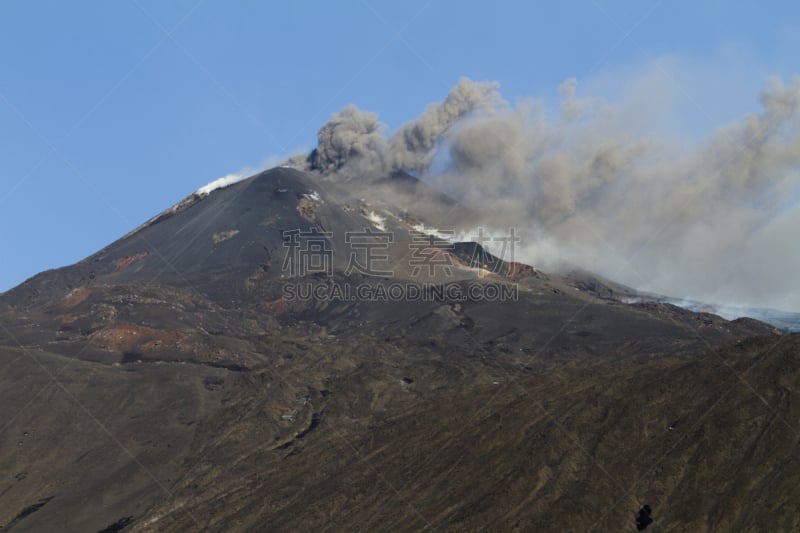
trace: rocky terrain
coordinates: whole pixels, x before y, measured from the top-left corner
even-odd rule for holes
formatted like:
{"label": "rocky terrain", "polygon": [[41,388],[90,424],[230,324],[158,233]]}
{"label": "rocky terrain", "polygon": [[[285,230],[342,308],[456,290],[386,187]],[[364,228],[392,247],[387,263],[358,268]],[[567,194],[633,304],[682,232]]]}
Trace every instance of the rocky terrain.
{"label": "rocky terrain", "polygon": [[[556,275],[487,254],[477,244],[441,242],[437,231],[462,226],[465,210],[411,177],[400,173],[359,189],[289,168],[276,168],[212,193],[193,195],[97,253],[72,266],[40,274],[0,296],[0,523],[5,531],[286,531],[312,527],[324,530],[561,531],[795,531],[800,529],[800,469],[798,465],[800,338],[753,319],[729,320],[662,302],[624,303],[636,295],[631,290],[583,271]],[[332,271],[292,275],[286,271],[287,232],[322,232]],[[377,292],[395,282],[422,288],[427,298],[292,299],[286,296],[287,282],[323,289],[365,286]],[[393,272],[377,276],[351,270],[347,233],[369,231],[393,235],[383,250]],[[421,232],[449,269],[417,272],[411,262]],[[484,294],[506,292],[515,296],[504,301],[466,296],[476,285]]]}

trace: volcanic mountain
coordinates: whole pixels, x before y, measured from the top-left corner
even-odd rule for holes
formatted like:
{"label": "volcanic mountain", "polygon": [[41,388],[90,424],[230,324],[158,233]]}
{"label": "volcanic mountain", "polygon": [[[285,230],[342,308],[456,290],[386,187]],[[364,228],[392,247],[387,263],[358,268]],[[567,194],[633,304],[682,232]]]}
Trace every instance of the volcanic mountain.
{"label": "volcanic mountain", "polygon": [[581,270],[562,277],[498,256],[445,230],[468,227],[470,211],[404,172],[364,184],[281,166],[213,191],[194,194],[78,264],[40,274],[0,296],[0,473],[0,525],[12,531],[264,531],[317,527],[335,530],[721,530],[796,530],[800,527],[798,469],[800,338],[753,319],[729,320],[659,302],[630,303],[638,293]]}

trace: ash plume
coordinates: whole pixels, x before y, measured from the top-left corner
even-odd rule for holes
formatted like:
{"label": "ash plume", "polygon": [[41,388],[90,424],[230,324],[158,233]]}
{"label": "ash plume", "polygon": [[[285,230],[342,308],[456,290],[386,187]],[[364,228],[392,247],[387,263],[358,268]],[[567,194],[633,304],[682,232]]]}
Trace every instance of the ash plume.
{"label": "ash plume", "polygon": [[419,118],[404,125],[389,138],[387,160],[390,170],[408,170],[422,172],[428,168],[435,154],[435,149],[443,134],[457,122],[468,114],[480,110],[491,110],[504,104],[498,92],[499,83],[477,83],[462,77],[443,102],[429,105]]}
{"label": "ash plume", "polygon": [[460,119],[477,110],[494,108],[502,103],[498,92],[499,84],[473,81],[462,77],[443,102],[431,104],[418,118],[404,125],[387,139],[384,135],[385,126],[380,123],[376,114],[360,110],[355,105],[348,105],[321,127],[318,133],[318,146],[308,157],[307,168],[326,174],[336,173],[361,176],[372,174],[390,173],[397,170],[409,170],[421,172],[428,168],[434,155],[437,144],[448,129]]}
{"label": "ash plume", "polygon": [[537,107],[508,109],[489,117],[475,118],[452,130],[447,139],[452,166],[445,173],[432,177],[448,192],[469,205],[483,207],[484,225],[526,227],[529,245],[527,261],[540,264],[567,260],[642,289],[725,303],[765,305],[800,311],[800,292],[795,288],[800,270],[800,252],[787,233],[790,222],[800,220],[800,207],[796,197],[800,184],[800,77],[786,85],[776,79],[770,80],[761,95],[761,111],[722,128],[695,145],[635,136],[619,126],[630,110],[594,99],[578,100],[572,81],[561,92],[563,100],[558,120],[550,122]]}
{"label": "ash plume", "polygon": [[[420,116],[387,137],[376,115],[347,107],[320,129],[319,146],[309,158],[312,170],[349,175],[384,175],[399,169],[414,171],[481,215],[473,224],[499,228],[515,227],[524,232],[525,253],[518,259],[547,269],[568,261],[635,287],[682,297],[739,305],[760,305],[800,311],[800,292],[796,288],[800,266],[800,251],[792,230],[800,225],[800,76],[787,83],[770,78],[760,96],[760,110],[716,130],[704,139],[690,142],[656,136],[657,119],[651,120],[638,94],[614,103],[593,97],[579,97],[576,79],[568,79],[557,89],[561,100],[557,112],[549,112],[543,102],[532,100],[511,106],[501,98],[497,84],[461,80],[443,102],[429,106]],[[446,164],[430,167],[434,158]],[[660,110],[662,116],[671,114],[668,108]]]}
{"label": "ash plume", "polygon": [[318,133],[318,145],[309,158],[311,168],[326,174],[334,172],[351,171],[381,171],[384,167],[384,161],[386,149],[386,141],[383,133],[385,126],[379,122],[377,113],[363,111],[352,105],[348,105],[321,127]]}

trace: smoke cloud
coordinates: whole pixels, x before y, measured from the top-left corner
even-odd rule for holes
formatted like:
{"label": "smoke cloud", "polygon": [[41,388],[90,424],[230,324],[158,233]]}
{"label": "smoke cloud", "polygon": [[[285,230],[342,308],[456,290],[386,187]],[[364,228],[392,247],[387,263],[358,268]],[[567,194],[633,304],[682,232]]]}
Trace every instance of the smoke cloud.
{"label": "smoke cloud", "polygon": [[523,232],[523,261],[548,269],[567,261],[637,288],[682,297],[735,305],[760,305],[800,311],[800,250],[794,232],[800,228],[800,76],[788,83],[770,78],[760,95],[760,110],[718,129],[700,141],[689,142],[652,135],[658,125],[646,122],[649,114],[638,95],[620,103],[579,96],[577,80],[569,79],[559,87],[560,109],[549,113],[542,102],[528,101],[513,106],[501,98],[498,85],[461,79],[443,102],[429,106],[420,117],[386,137],[377,116],[348,106],[319,130],[319,146],[309,158],[309,167],[320,172],[350,175],[376,175],[402,169],[413,171],[480,214],[474,224],[500,229],[514,227]]}
{"label": "smoke cloud", "polygon": [[463,77],[450,92],[444,102],[430,105],[419,118],[403,126],[389,139],[388,156],[388,165],[390,170],[407,170],[422,172],[428,168],[435,154],[435,149],[444,134],[459,120],[468,114],[482,110],[492,110],[505,104],[498,93],[499,83],[477,83]]}
{"label": "smoke cloud", "polygon": [[352,172],[359,173],[380,171],[384,168],[384,164],[387,144],[383,133],[385,128],[379,121],[376,113],[362,111],[353,105],[349,105],[333,116],[318,132],[318,145],[311,157],[312,168],[327,174],[333,172]]}
{"label": "smoke cloud", "polygon": [[246,178],[250,174],[240,173],[233,174],[228,174],[211,182],[200,188],[194,193],[201,196],[205,196],[216,190],[224,188],[236,183]]}
{"label": "smoke cloud", "polygon": [[495,108],[503,104],[498,92],[499,84],[474,81],[462,77],[443,102],[431,104],[417,119],[404,125],[387,139],[384,135],[385,126],[379,122],[377,114],[363,111],[352,105],[348,105],[321,127],[318,133],[318,145],[308,158],[307,167],[325,174],[336,173],[353,176],[384,174],[399,170],[422,172],[428,168],[435,154],[436,145],[451,126],[471,112]]}

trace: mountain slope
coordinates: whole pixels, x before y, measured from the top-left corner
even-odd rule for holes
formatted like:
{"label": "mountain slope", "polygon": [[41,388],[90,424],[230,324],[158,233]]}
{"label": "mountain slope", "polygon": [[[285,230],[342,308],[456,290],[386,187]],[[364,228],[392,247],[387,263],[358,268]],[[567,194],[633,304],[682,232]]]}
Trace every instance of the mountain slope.
{"label": "mountain slope", "polygon": [[[797,529],[797,434],[798,338],[751,319],[732,321],[658,302],[628,305],[602,292],[608,282],[583,271],[581,283],[487,255],[473,243],[439,244],[435,251],[448,260],[452,272],[417,276],[409,264],[417,228],[463,227],[469,213],[408,175],[395,175],[370,184],[328,180],[289,168],[277,168],[204,196],[194,195],[78,264],[38,275],[0,297],[0,471],[7,473],[0,489],[0,523],[8,530],[237,531],[329,526],[345,530],[568,530],[634,530],[636,514],[648,504],[656,530]],[[330,231],[331,272],[294,275],[285,271],[286,231]],[[350,271],[346,232],[392,232],[386,253],[396,267],[392,275],[372,276]],[[417,287],[431,298],[290,299],[284,291],[289,282],[320,289],[363,286],[375,292],[395,284]],[[487,290],[513,290],[505,301],[485,297]]]}

